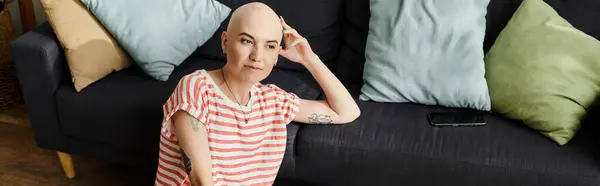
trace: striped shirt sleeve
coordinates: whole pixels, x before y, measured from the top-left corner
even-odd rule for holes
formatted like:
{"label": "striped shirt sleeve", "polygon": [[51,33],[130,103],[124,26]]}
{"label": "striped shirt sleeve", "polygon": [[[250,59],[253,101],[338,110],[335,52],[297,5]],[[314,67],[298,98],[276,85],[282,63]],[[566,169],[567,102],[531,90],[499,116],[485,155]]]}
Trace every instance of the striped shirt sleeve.
{"label": "striped shirt sleeve", "polygon": [[163,106],[164,120],[163,118],[161,133],[169,139],[176,140],[176,136],[174,128],[175,126],[171,118],[177,111],[184,111],[197,119],[204,125],[208,131],[210,126],[206,125],[208,121],[208,111],[207,96],[201,92],[205,89],[206,83],[198,74],[193,73],[182,77],[178,84],[169,98]]}
{"label": "striped shirt sleeve", "polygon": [[299,111],[300,99],[296,94],[290,92],[286,92],[286,91],[272,84],[267,85],[267,86],[273,89],[277,97],[279,108],[277,108],[281,111],[285,123],[288,124],[293,121],[294,118],[295,120],[296,115]]}

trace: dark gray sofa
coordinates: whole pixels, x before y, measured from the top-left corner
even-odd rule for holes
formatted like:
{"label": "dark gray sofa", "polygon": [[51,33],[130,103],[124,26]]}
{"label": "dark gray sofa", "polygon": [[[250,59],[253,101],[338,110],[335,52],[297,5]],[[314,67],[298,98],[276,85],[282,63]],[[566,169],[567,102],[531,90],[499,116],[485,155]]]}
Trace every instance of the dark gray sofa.
{"label": "dark gray sofa", "polygon": [[[531,185],[549,186],[553,185],[586,186],[600,185],[600,165],[598,161],[600,138],[596,135],[600,111],[594,108],[584,122],[581,130],[567,146],[560,146],[519,122],[490,113],[487,126],[468,128],[434,128],[429,125],[425,114],[434,111],[454,111],[459,109],[413,104],[395,104],[358,101],[363,114],[355,122],[345,125],[314,126],[291,123],[288,127],[288,146],[278,180],[298,180],[318,185]],[[78,93],[74,91],[63,50],[47,22],[20,36],[13,44],[13,52],[20,83],[38,147],[134,166],[155,169],[157,164],[159,131],[163,105],[181,77],[197,69],[216,69],[224,65],[224,57],[220,51],[219,42],[220,32],[225,29],[227,19],[215,35],[175,70],[169,81],[159,82],[151,79],[135,66],[111,74]],[[355,97],[359,95],[369,17],[369,0],[315,0],[295,1],[265,0],[268,4],[309,40],[316,52],[344,83]],[[576,27],[596,38],[600,38],[600,0],[548,0],[547,2]],[[275,70],[263,83],[273,83],[306,99],[324,99],[322,92],[312,77],[300,67],[282,59]],[[522,0],[491,0],[487,17],[487,33],[484,45],[487,52]],[[235,8],[249,1],[245,0],[220,0],[226,5]],[[309,8],[313,13],[305,13]]]}

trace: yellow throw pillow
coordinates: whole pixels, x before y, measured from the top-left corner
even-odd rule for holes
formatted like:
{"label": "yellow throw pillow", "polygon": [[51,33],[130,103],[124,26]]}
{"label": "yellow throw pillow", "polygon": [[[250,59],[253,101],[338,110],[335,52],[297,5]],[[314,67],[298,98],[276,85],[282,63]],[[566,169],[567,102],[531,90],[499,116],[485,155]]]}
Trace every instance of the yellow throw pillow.
{"label": "yellow throw pillow", "polygon": [[79,0],[41,0],[41,3],[48,18],[48,20],[65,52],[67,62],[69,66],[76,91],[78,92],[114,71],[118,71],[131,65],[131,61],[129,57],[114,39]]}

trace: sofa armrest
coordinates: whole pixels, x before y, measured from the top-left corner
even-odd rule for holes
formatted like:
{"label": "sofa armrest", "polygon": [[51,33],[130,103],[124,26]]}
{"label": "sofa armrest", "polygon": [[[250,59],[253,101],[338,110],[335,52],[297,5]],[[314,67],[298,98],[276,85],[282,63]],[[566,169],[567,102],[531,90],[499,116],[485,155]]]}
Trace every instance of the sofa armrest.
{"label": "sofa armrest", "polygon": [[67,146],[61,131],[55,102],[54,95],[59,86],[70,78],[68,67],[65,60],[63,50],[56,37],[52,29],[48,23],[44,23],[33,30],[25,33],[12,42],[12,53],[19,82],[28,113],[32,129],[38,146],[56,150],[65,150]]}
{"label": "sofa armrest", "polygon": [[63,50],[52,29],[48,23],[45,23],[26,33],[17,38],[12,44],[13,54],[16,68],[19,76],[24,76],[25,80],[35,80],[35,82],[22,82],[25,83],[29,83],[48,84],[51,91],[55,91],[62,82],[69,78],[68,69],[64,56]]}

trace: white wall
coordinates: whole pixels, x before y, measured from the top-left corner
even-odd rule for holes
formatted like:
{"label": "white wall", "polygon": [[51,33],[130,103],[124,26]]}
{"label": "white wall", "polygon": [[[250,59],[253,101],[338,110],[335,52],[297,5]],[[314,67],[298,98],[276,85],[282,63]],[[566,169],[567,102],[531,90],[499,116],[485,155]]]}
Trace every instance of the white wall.
{"label": "white wall", "polygon": [[[20,15],[18,2],[19,1],[15,0],[9,4],[9,10],[11,14],[13,21],[14,28],[17,35],[20,35],[22,32],[22,26],[21,24]],[[33,1],[35,14],[36,16],[36,22],[38,25],[47,21],[47,18],[40,4],[39,0],[30,0]]]}

